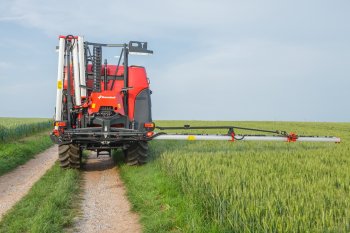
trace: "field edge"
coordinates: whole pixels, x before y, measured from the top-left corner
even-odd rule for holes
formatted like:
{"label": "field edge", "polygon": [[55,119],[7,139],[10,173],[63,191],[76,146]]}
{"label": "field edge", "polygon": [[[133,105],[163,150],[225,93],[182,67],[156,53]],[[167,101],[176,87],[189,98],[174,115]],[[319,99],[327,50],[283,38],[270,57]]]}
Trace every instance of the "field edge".
{"label": "field edge", "polygon": [[72,226],[75,216],[77,216],[79,212],[79,208],[81,187],[81,176],[78,170],[68,169],[61,169],[57,163],[53,167],[46,172],[33,186],[27,195],[20,200],[9,212],[5,214],[0,224],[0,233],[5,232],[64,232]]}
{"label": "field edge", "polygon": [[31,159],[35,157],[35,155],[47,149],[53,145],[53,144],[48,135],[48,130],[43,132],[37,133],[29,137],[22,138],[15,141],[8,142],[0,144],[0,176],[4,174],[13,170],[19,166],[24,164]]}

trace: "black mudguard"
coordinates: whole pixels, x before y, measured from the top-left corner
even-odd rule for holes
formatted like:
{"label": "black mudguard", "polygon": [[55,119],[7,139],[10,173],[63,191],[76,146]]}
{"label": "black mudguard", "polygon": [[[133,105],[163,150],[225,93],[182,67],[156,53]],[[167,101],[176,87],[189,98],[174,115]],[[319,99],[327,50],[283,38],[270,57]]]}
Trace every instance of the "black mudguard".
{"label": "black mudguard", "polygon": [[151,107],[151,99],[150,94],[151,96],[151,91],[148,89],[143,89],[137,96],[135,102],[134,118],[135,124],[135,129],[139,130],[140,131],[145,131],[144,126],[143,126],[145,122],[152,122]]}

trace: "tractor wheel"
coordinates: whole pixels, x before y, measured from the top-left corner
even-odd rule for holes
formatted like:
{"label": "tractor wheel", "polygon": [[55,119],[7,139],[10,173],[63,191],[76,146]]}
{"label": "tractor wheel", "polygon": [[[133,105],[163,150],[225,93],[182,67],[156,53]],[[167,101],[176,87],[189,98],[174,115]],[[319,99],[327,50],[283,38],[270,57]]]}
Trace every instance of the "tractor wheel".
{"label": "tractor wheel", "polygon": [[81,150],[78,145],[72,144],[68,144],[70,145],[59,145],[59,156],[60,166],[63,168],[80,168],[81,162]]}
{"label": "tractor wheel", "polygon": [[131,144],[129,148],[126,150],[124,150],[125,159],[127,164],[132,166],[135,165],[141,165],[146,163],[147,162],[148,154],[148,146],[147,142],[141,141],[137,142],[135,142]]}

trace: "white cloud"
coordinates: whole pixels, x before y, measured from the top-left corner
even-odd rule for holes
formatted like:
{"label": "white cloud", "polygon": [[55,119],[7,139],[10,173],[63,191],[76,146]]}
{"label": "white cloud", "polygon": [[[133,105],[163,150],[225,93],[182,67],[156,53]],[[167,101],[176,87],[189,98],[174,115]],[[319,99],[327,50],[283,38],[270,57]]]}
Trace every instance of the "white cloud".
{"label": "white cloud", "polygon": [[[154,92],[154,116],[159,118],[226,119],[304,119],[303,114],[311,115],[309,119],[340,119],[338,116],[350,117],[350,111],[344,112],[344,108],[334,109],[332,98],[341,96],[339,106],[345,105],[350,96],[344,87],[350,85],[348,78],[350,74],[349,30],[347,26],[349,19],[346,2],[335,4],[324,1],[313,0],[305,2],[301,0],[291,1],[245,1],[217,0],[170,1],[154,0],[144,1],[110,0],[99,2],[89,0],[83,1],[5,0],[0,2],[0,9],[5,9],[0,14],[0,26],[9,25],[4,32],[0,45],[2,49],[11,52],[0,54],[0,68],[0,73],[5,73],[11,62],[18,62],[21,72],[12,72],[16,81],[29,69],[35,70],[27,75],[37,75],[32,79],[43,80],[48,78],[54,82],[56,70],[53,60],[56,54],[47,51],[56,42],[54,38],[58,35],[71,33],[85,35],[88,40],[107,42],[127,41],[134,38],[151,41],[150,47],[156,51],[154,57],[147,60],[148,72],[151,76]],[[317,116],[325,109],[333,109],[334,115]],[[43,95],[54,97],[54,93],[43,87]],[[27,40],[27,34],[41,34],[32,38],[35,42]],[[12,37],[6,37],[6,31],[14,29]],[[16,34],[18,28],[25,28],[21,35]],[[16,54],[18,58],[11,56],[13,60],[5,60],[11,54]],[[323,104],[311,104],[318,101]],[[46,34],[50,39],[41,36]]]}
{"label": "white cloud", "polygon": [[[256,9],[263,6],[262,4],[254,5],[246,3],[223,0],[218,2],[209,0],[203,1],[196,0],[192,1],[181,0],[177,1],[164,1],[160,0],[138,1],[105,1],[101,4],[91,0],[85,1],[74,1],[64,0],[60,1],[26,0],[15,0],[9,3],[7,15],[3,19],[13,19],[26,26],[38,28],[44,30],[46,33],[55,35],[59,33],[76,32],[87,34],[119,35],[123,34],[140,35],[147,33],[154,36],[170,34],[175,35],[177,31],[190,30],[196,30],[203,31],[218,26],[223,28],[236,22],[240,23],[259,17],[259,13]],[[254,9],[255,14],[249,14],[248,12]]]}
{"label": "white cloud", "polygon": [[4,83],[3,81],[8,78],[8,76],[11,72],[12,71],[15,69],[15,65],[13,63],[5,61],[0,61],[0,81],[2,81],[2,86]]}
{"label": "white cloud", "polygon": [[26,17],[22,16],[1,16],[0,18],[0,22],[13,21],[20,21],[24,19]]}
{"label": "white cloud", "polygon": [[172,119],[176,109],[181,110],[181,119],[196,119],[196,115],[203,119],[235,119],[242,120],[246,119],[283,120],[309,120],[318,119],[323,116],[315,116],[316,112],[323,110],[325,105],[330,106],[336,98],[334,93],[342,89],[338,84],[329,81],[334,76],[321,76],[322,73],[328,73],[334,68],[327,66],[329,51],[297,45],[288,45],[270,41],[256,40],[247,40],[210,47],[200,53],[188,54],[179,62],[159,70],[155,76],[160,78],[153,82],[156,97],[153,101],[160,107],[155,111],[159,118]]}
{"label": "white cloud", "polygon": [[0,69],[6,69],[13,68],[14,67],[12,63],[4,61],[0,61]]}

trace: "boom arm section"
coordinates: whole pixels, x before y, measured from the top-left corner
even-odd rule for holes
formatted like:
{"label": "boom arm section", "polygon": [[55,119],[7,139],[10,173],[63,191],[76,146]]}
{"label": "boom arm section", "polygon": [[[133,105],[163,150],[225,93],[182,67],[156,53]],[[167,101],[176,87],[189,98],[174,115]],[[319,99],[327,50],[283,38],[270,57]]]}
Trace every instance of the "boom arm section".
{"label": "boom arm section", "polygon": [[[185,125],[182,127],[164,127],[158,126],[154,128],[164,131],[162,130],[188,130],[211,129],[227,129],[229,133],[225,134],[170,134],[163,132],[155,133],[152,137],[152,139],[159,140],[209,140],[238,141],[275,141],[294,142],[298,141],[303,142],[329,142],[340,143],[341,139],[337,137],[331,136],[300,136],[294,133],[289,133],[289,135],[286,131],[274,130],[269,130],[252,128],[233,126],[195,126]],[[241,130],[245,130],[257,132],[261,132],[275,134],[273,135],[258,135],[236,134],[235,129]]]}

